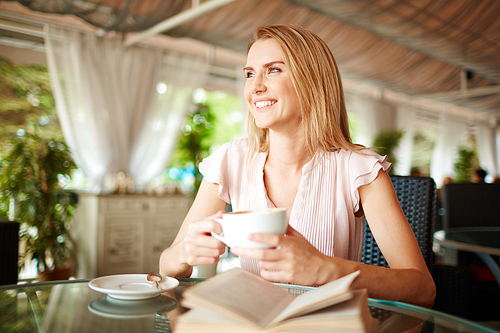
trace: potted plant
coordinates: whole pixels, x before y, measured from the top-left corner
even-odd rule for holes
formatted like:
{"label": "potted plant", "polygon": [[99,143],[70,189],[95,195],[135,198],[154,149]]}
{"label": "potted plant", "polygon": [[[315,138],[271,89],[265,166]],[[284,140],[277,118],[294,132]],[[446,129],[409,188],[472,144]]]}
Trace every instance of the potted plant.
{"label": "potted plant", "polygon": [[[395,155],[395,151],[399,144],[404,134],[403,130],[393,129],[388,129],[383,131],[382,131],[375,137],[374,142],[374,150],[379,154],[383,156],[386,155],[388,156],[388,160],[394,165],[397,163],[396,157]],[[391,175],[395,171],[393,166],[390,171]]]}
{"label": "potted plant", "polygon": [[476,151],[470,143],[466,142],[458,147],[458,155],[456,160],[454,163],[454,168],[455,176],[454,181],[457,183],[470,183],[472,175],[474,169],[479,167],[479,165]]}
{"label": "potted plant", "polygon": [[76,196],[63,188],[61,184],[68,180],[71,170],[75,167],[67,147],[64,143],[39,137],[35,134],[29,134],[17,139],[9,145],[9,149],[0,166],[0,186],[1,200],[8,203],[10,216],[21,223],[20,240],[21,244],[20,248],[26,247],[20,257],[20,270],[27,260],[38,260],[38,280],[67,279],[75,268],[76,263],[73,259],[74,242],[69,232],[70,223],[76,206]]}

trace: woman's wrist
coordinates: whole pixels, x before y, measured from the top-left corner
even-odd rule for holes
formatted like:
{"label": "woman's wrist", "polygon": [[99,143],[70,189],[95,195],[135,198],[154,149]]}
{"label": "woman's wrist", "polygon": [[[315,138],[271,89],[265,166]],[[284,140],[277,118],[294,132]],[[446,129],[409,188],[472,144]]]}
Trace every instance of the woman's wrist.
{"label": "woman's wrist", "polygon": [[325,256],[324,262],[321,266],[320,271],[318,275],[319,278],[318,285],[322,285],[333,281],[339,278],[354,272],[358,270],[357,262],[339,258]]}
{"label": "woman's wrist", "polygon": [[182,254],[182,241],[164,250],[160,258],[160,273],[163,275],[169,276],[177,278],[189,278],[191,275],[193,267],[187,263]]}

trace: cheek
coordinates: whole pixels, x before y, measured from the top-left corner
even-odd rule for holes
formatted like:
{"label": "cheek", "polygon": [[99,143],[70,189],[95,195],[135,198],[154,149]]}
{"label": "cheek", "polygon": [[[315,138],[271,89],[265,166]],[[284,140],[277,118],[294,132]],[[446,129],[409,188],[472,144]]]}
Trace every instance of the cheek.
{"label": "cheek", "polygon": [[244,85],[244,89],[243,91],[245,98],[249,98],[247,97],[251,96],[251,85],[248,80],[247,78]]}
{"label": "cheek", "polygon": [[247,99],[246,103],[246,107],[249,112],[253,114],[254,111],[254,107],[252,103],[250,103]]}
{"label": "cheek", "polygon": [[252,105],[251,104],[252,95],[251,92],[250,88],[245,85],[243,93],[244,98],[248,106]]}

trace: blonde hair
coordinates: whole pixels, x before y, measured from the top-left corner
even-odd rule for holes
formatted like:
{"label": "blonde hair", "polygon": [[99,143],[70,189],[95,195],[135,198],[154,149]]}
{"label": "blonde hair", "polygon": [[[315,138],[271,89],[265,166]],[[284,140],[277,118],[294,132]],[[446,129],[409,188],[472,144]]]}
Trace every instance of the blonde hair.
{"label": "blonde hair", "polygon": [[[341,78],[334,57],[325,42],[313,33],[301,27],[292,25],[270,25],[258,27],[247,47],[247,53],[255,42],[269,38],[275,40],[280,46],[283,52],[284,62],[291,74],[291,79],[299,100],[307,149],[314,155],[317,151],[330,152],[343,148],[358,151],[365,147],[352,143],[350,134]],[[254,116],[248,111],[247,116],[247,122],[249,153],[249,162],[259,152],[267,151],[269,147],[269,129],[256,127]]]}

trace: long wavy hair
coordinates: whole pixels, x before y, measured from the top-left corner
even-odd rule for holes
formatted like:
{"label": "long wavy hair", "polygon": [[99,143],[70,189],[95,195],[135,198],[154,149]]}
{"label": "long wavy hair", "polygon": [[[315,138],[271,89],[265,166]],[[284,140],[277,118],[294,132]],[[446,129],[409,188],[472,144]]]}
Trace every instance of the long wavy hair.
{"label": "long wavy hair", "polygon": [[[266,39],[273,39],[279,44],[283,52],[284,62],[291,74],[291,79],[299,100],[306,148],[313,154],[319,151],[332,152],[342,148],[357,151],[364,149],[361,145],[352,143],[349,128],[343,89],[340,74],[335,60],[330,50],[324,41],[313,33],[301,27],[292,25],[269,25],[258,27],[255,32],[247,47],[247,53],[255,42]],[[269,151],[269,130],[265,128],[260,128],[256,125],[254,116],[248,110],[247,117],[248,143],[249,147],[248,157],[250,162],[258,152]]]}

